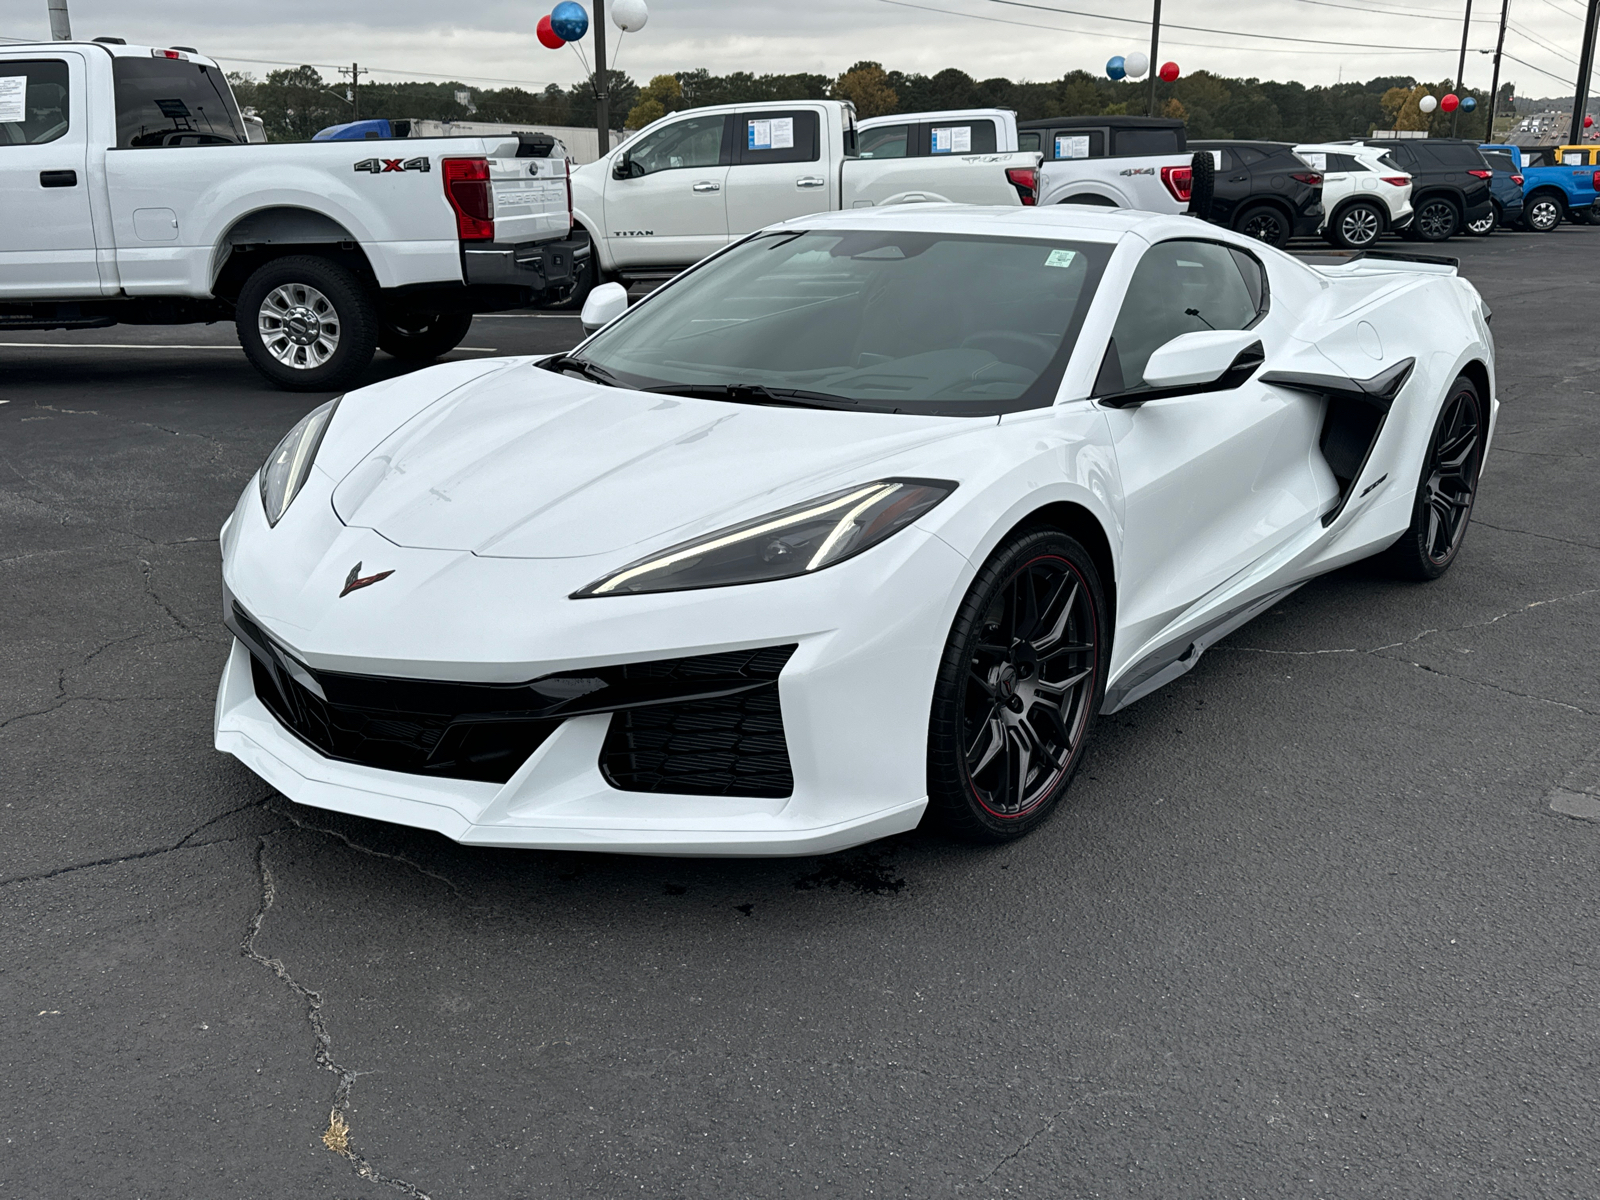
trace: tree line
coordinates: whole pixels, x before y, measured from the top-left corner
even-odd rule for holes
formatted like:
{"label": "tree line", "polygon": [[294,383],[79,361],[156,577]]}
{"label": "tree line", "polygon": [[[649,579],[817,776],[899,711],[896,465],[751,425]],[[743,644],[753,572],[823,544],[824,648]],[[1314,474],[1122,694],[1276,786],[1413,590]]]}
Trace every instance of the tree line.
{"label": "tree line", "polygon": [[[1009,108],[1022,120],[1071,115],[1148,114],[1149,81],[1115,81],[1079,69],[1053,81],[978,80],[953,67],[931,75],[888,70],[875,62],[859,62],[837,77],[811,73],[715,75],[704,69],[657,75],[642,87],[622,72],[608,72],[612,121],[634,130],[670,112],[717,104],[832,98],[851,100],[860,117],[973,107]],[[1466,90],[1478,103],[1473,114],[1422,113],[1420,99],[1452,90],[1450,81],[1424,82],[1405,75],[1319,86],[1221,76],[1202,70],[1156,85],[1156,114],[1184,119],[1189,138],[1240,138],[1307,142],[1366,136],[1376,129],[1427,130],[1435,136],[1449,136],[1454,122],[1460,137],[1486,138],[1487,93]],[[565,88],[552,84],[537,92],[515,87],[481,90],[462,83],[378,82],[359,85],[360,116],[592,127],[597,117],[594,90],[586,81]],[[240,103],[257,111],[273,141],[307,140],[320,128],[350,120],[354,111],[346,82],[325,80],[316,68],[305,66],[271,72],[261,81],[242,73],[229,74]],[[1510,114],[1511,84],[1502,87],[1500,111]]]}

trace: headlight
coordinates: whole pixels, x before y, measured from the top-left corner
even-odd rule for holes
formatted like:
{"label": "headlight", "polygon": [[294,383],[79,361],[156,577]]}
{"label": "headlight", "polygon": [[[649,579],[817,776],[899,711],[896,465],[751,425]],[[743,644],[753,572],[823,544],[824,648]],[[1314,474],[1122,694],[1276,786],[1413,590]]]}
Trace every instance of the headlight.
{"label": "headlight", "polygon": [[827,567],[868,549],[919,518],[955,490],[957,483],[939,480],[889,479],[830,494],[666,549],[639,560],[573,593],[571,598],[687,590],[758,582],[802,575]]}
{"label": "headlight", "polygon": [[315,409],[299,421],[275,448],[259,472],[259,487],[269,526],[275,526],[300,490],[308,476],[324,434],[342,397],[337,398]]}

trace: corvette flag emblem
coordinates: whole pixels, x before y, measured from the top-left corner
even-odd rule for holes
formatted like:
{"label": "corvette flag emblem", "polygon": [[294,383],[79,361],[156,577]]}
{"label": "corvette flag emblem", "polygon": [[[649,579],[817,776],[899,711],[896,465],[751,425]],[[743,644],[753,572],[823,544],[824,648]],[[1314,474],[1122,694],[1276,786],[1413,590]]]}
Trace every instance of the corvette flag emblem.
{"label": "corvette flag emblem", "polygon": [[394,573],[392,569],[364,577],[360,575],[362,564],[359,560],[347,575],[343,588],[339,594],[339,598],[343,598],[352,592],[372,585],[385,579]]}

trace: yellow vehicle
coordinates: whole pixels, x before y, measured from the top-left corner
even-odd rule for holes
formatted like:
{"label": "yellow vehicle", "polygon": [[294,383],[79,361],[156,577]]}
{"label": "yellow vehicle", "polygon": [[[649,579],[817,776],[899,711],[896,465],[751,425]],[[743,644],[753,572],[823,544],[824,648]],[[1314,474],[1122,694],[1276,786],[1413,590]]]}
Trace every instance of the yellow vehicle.
{"label": "yellow vehicle", "polygon": [[1563,166],[1600,166],[1600,143],[1589,143],[1581,145],[1561,145],[1555,148],[1556,161]]}

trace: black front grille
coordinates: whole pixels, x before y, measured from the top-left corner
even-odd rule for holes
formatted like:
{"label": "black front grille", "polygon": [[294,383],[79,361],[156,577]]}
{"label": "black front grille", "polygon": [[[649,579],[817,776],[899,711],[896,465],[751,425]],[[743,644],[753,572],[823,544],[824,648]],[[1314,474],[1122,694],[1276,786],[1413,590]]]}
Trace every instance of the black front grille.
{"label": "black front grille", "polygon": [[755,651],[636,665],[625,669],[653,678],[672,671],[682,678],[701,671],[714,678],[732,675],[762,682],[762,686],[734,695],[616,711],[601,753],[601,769],[608,781],[619,790],[701,795],[782,798],[793,793],[793,777],[781,715],[777,677],[795,648],[791,645]]}
{"label": "black front grille", "polygon": [[569,716],[615,713],[601,757],[600,768],[613,785],[624,790],[736,796],[788,796],[793,788],[778,699],[777,678],[796,645],[662,660],[549,675],[521,684],[486,684],[366,676],[312,669],[294,657],[235,604],[227,622],[252,655],[252,679],[258,698],[286,728],[327,757],[393,771],[504,783]]}

